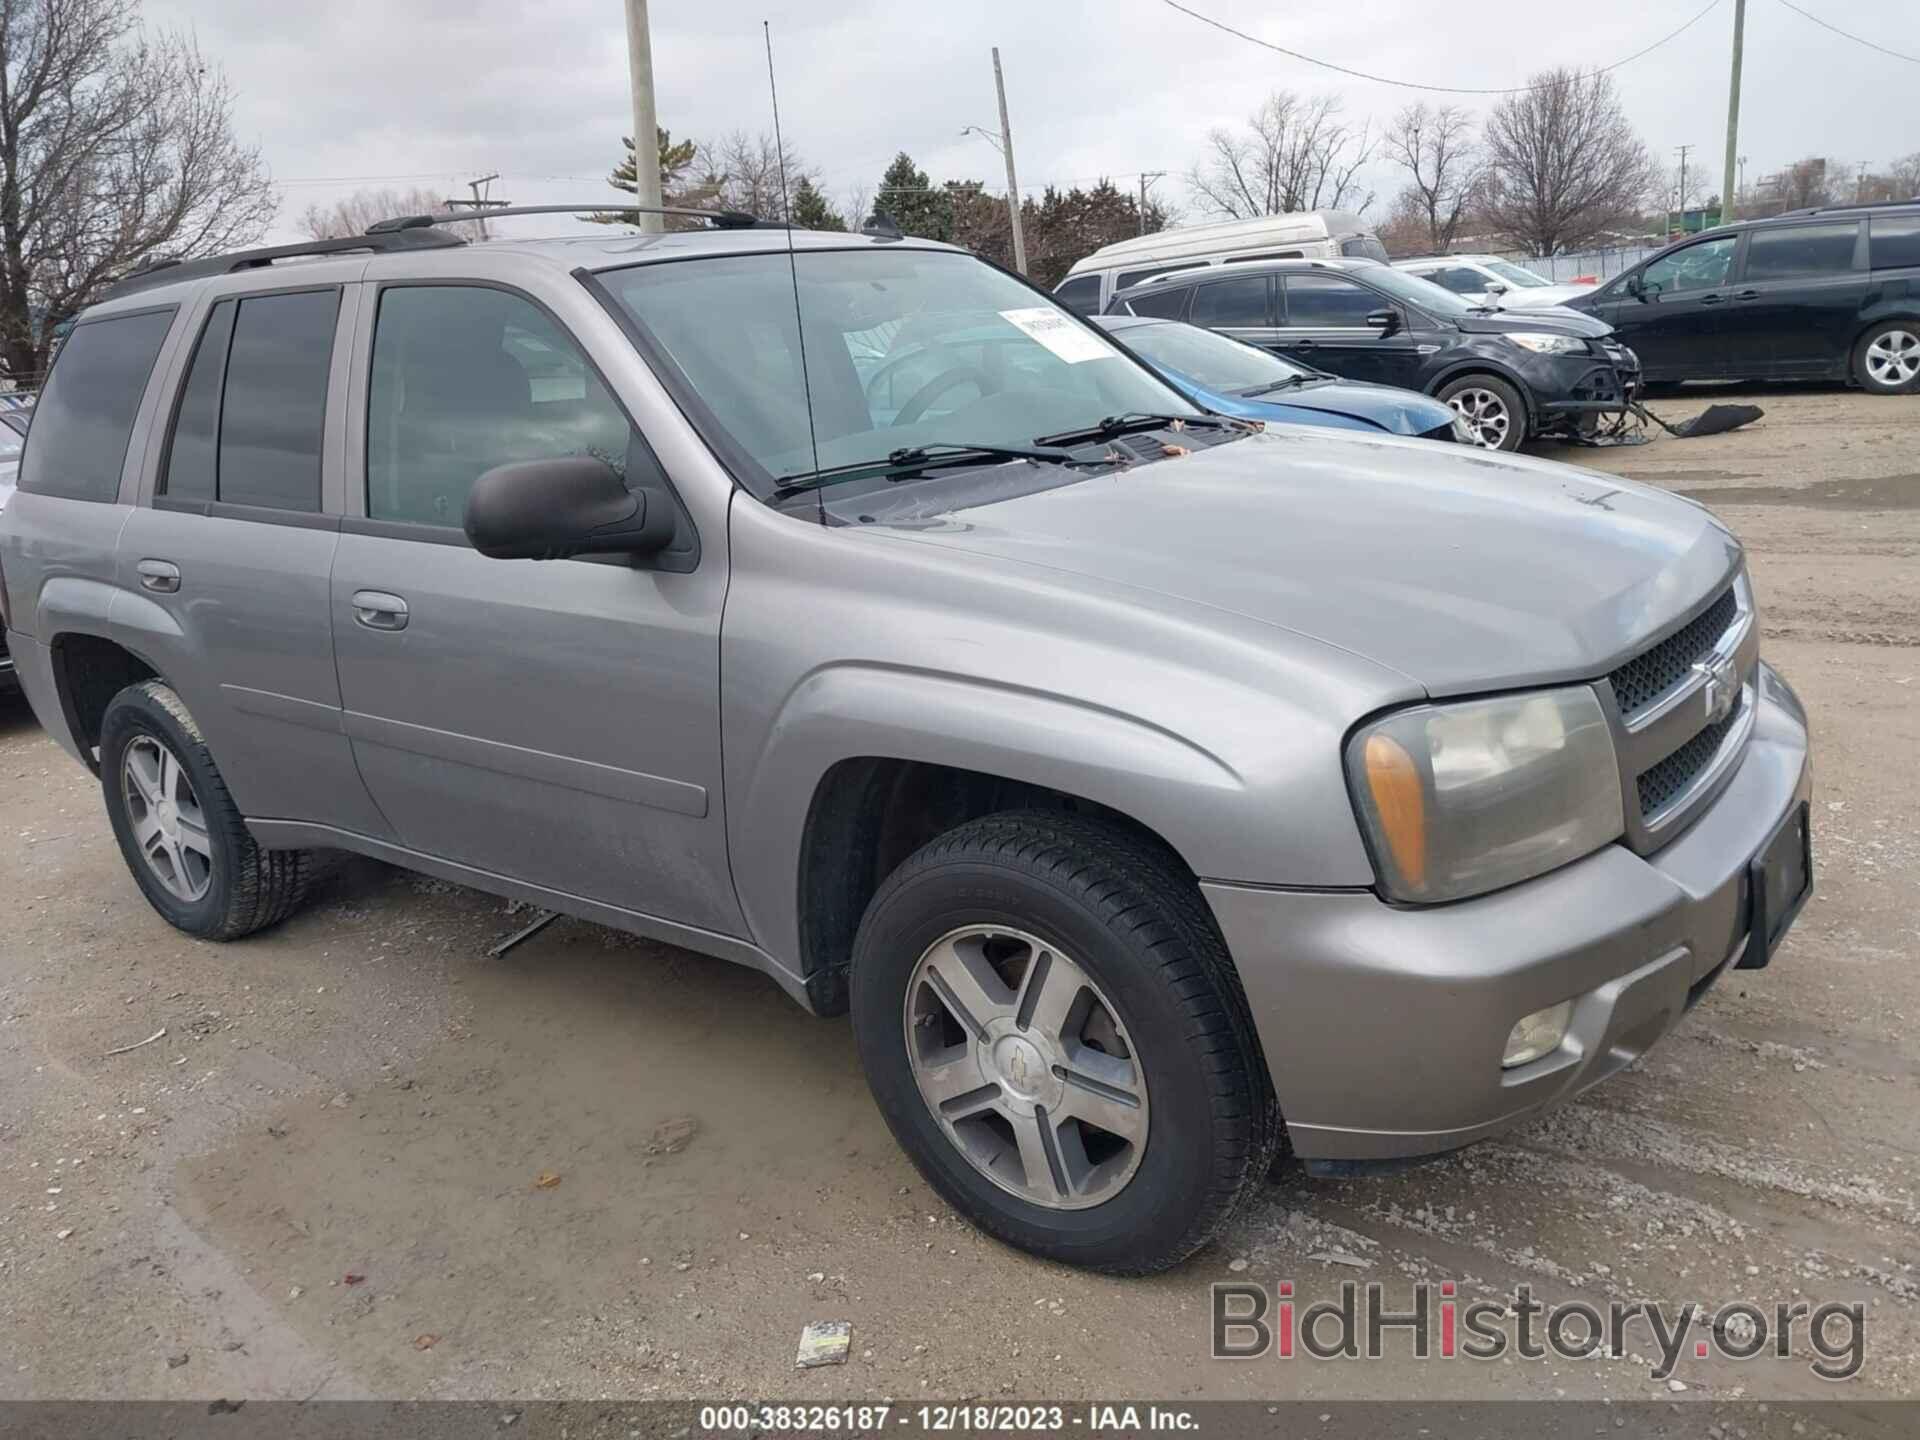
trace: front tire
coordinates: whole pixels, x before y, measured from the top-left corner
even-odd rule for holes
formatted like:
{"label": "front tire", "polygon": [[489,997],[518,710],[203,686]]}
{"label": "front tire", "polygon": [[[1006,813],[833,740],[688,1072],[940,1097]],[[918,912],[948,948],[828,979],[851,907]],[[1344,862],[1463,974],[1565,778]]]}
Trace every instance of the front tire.
{"label": "front tire", "polygon": [[1475,438],[1470,442],[1481,448],[1505,452],[1517,451],[1527,437],[1528,423],[1526,406],[1520,394],[1508,383],[1492,375],[1476,374],[1462,377],[1449,383],[1439,391],[1436,398],[1447,404],[1466,421]]}
{"label": "front tire", "polygon": [[229,793],[196,724],[177,694],[161,681],[151,680],[122,689],[109,703],[101,724],[100,769],[106,808],[125,861],[149,903],[170,924],[196,938],[220,941],[236,939],[284,919],[304,900],[310,871],[309,851],[263,849],[254,841]]}
{"label": "front tire", "polygon": [[890,875],[871,902],[856,938],[851,975],[851,1013],[863,1069],[892,1131],[934,1189],[981,1229],[1030,1253],[1116,1274],[1146,1274],[1178,1263],[1208,1241],[1269,1172],[1279,1143],[1280,1119],[1238,979],[1195,884],[1163,849],[1115,823],[1062,811],[1003,813],[967,823],[931,841]]}
{"label": "front tire", "polygon": [[1876,325],[1863,334],[1855,346],[1853,368],[1855,379],[1869,393],[1888,395],[1920,392],[1920,320],[1897,320]]}

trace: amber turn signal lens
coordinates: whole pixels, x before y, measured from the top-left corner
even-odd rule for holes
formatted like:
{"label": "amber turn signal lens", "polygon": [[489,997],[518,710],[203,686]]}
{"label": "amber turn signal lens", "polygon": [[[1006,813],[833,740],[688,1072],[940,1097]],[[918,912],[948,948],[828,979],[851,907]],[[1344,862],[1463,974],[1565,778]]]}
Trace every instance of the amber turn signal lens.
{"label": "amber turn signal lens", "polygon": [[1416,890],[1425,885],[1427,868],[1425,811],[1422,782],[1417,767],[1406,749],[1386,735],[1375,734],[1367,739],[1363,753],[1369,789],[1382,832],[1400,876],[1407,886]]}

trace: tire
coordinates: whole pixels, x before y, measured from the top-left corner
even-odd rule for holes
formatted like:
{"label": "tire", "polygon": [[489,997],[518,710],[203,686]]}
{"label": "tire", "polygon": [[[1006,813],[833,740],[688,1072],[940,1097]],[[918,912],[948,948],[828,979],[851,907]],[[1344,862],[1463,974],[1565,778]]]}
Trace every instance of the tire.
{"label": "tire", "polygon": [[[863,918],[854,946],[850,1000],[857,1047],[870,1087],[895,1136],[936,1191],[986,1233],[1036,1255],[1115,1274],[1147,1274],[1177,1264],[1206,1243],[1271,1171],[1282,1136],[1280,1116],[1238,978],[1196,885],[1166,852],[1116,823],[1064,812],[1008,812],[969,822],[929,842],[884,881]],[[985,1037],[967,1030],[936,992],[952,963],[970,945],[973,963],[999,964],[1000,993],[954,991],[962,1003],[992,999]],[[955,1083],[981,1086],[942,1104],[948,1119],[937,1118],[921,1077],[945,1077],[953,1064],[976,1067]],[[1039,1097],[1029,1129],[1015,1130],[1022,1081]],[[1098,1093],[1067,1080],[1074,1067],[1102,1077]],[[1023,1133],[1046,1159],[1029,1167],[1018,1148]],[[1084,1113],[1120,1116],[1111,1132],[1084,1123]],[[1018,1040],[1057,1065],[1021,1063]],[[1130,1112],[1115,1091],[1138,1100]]]}
{"label": "tire", "polygon": [[1920,320],[1904,319],[1880,323],[1864,332],[1855,345],[1852,366],[1853,376],[1863,389],[1872,394],[1910,394],[1920,392]]}
{"label": "tire", "polygon": [[176,693],[161,681],[151,680],[122,689],[109,703],[101,724],[100,769],[106,808],[125,861],[150,905],[174,927],[199,939],[222,941],[237,939],[283,920],[304,901],[311,869],[310,851],[264,849],[256,843],[233,801],[196,724]]}
{"label": "tire", "polygon": [[1436,397],[1465,418],[1476,434],[1482,436],[1478,447],[1507,452],[1517,451],[1528,435],[1528,411],[1520,393],[1505,381],[1489,374],[1472,374],[1457,378],[1441,388]]}

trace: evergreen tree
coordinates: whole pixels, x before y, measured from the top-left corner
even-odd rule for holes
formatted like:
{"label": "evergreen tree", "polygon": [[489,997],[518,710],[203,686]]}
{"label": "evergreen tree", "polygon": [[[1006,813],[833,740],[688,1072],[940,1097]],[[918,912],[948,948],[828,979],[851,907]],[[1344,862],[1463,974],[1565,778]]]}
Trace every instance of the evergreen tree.
{"label": "evergreen tree", "polygon": [[[657,127],[657,152],[663,206],[699,207],[712,201],[714,186],[698,182],[690,186],[684,183],[697,158],[698,148],[693,140],[674,142],[668,130]],[[624,157],[608,177],[608,185],[631,194],[636,193],[637,181],[633,137],[623,137]],[[595,223],[632,224],[637,220],[637,212],[597,213],[580,217]],[[689,219],[675,220],[669,217],[669,228],[689,228],[702,223]]]}
{"label": "evergreen tree", "polygon": [[791,220],[795,227],[818,231],[842,232],[848,229],[847,223],[831,206],[809,176],[802,175],[792,193]]}
{"label": "evergreen tree", "polygon": [[952,240],[954,220],[951,199],[944,189],[935,188],[926,173],[916,167],[905,151],[898,153],[883,175],[874,202],[875,209],[888,215],[903,234],[944,241]]}

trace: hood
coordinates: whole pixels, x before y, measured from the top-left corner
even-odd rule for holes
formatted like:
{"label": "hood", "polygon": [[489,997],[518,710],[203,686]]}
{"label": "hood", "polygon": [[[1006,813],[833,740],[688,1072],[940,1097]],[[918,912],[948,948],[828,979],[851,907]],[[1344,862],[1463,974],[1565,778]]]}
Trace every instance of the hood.
{"label": "hood", "polygon": [[1567,283],[1509,291],[1499,298],[1501,308],[1509,310],[1530,310],[1546,307],[1563,305],[1578,296],[1588,293],[1597,287],[1597,283]]}
{"label": "hood", "polygon": [[1270,397],[1231,397],[1253,417],[1286,420],[1300,417],[1262,412],[1302,411],[1339,416],[1399,435],[1416,436],[1451,424],[1454,415],[1449,406],[1413,391],[1363,382],[1334,380],[1314,383],[1276,393]]}
{"label": "hood", "polygon": [[1452,323],[1465,333],[1491,334],[1532,331],[1544,331],[1596,339],[1612,334],[1612,327],[1589,314],[1559,306],[1517,311],[1503,311],[1490,314],[1473,313],[1451,317]]}
{"label": "hood", "polygon": [[1558,464],[1381,437],[1295,429],[1268,432],[1176,458],[925,518],[861,527],[877,539],[888,535],[1126,586],[1158,608],[1171,600],[1226,611],[1317,639],[1397,670],[1437,697],[1597,677],[1640,648],[1655,629],[1723,584],[1739,559],[1739,545],[1705,508],[1650,488]]}

